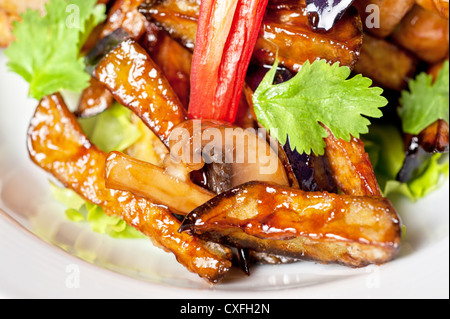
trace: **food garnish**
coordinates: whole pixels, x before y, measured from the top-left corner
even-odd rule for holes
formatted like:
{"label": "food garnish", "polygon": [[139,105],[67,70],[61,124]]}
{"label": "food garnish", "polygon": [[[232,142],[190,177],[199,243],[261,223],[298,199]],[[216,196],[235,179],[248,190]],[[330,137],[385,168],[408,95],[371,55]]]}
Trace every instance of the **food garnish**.
{"label": "food garnish", "polygon": [[434,80],[432,75],[422,72],[414,79],[409,82],[409,90],[403,90],[400,102],[399,114],[402,121],[403,131],[410,134],[417,135],[430,125],[439,120],[443,120],[449,123],[449,62],[445,61],[444,65],[438,74],[436,79]]}
{"label": "food garnish", "polygon": [[5,52],[9,60],[8,65],[10,69],[23,77],[30,84],[29,95],[38,100],[48,95],[65,90],[77,92],[86,88],[89,84],[90,77],[85,71],[84,59],[80,54],[81,47],[93,28],[105,19],[105,6],[96,4],[97,0],[78,0],[70,2],[66,0],[51,0],[45,5],[46,13],[42,18],[38,10],[28,10],[22,14],[22,21],[14,23],[13,35],[16,39]]}
{"label": "food garnish", "polygon": [[387,104],[387,100],[382,95],[383,89],[371,86],[373,81],[360,75],[348,79],[352,71],[347,67],[342,67],[337,64],[329,65],[326,61],[318,60],[311,63],[308,60],[294,78],[281,84],[273,85],[274,78],[278,63],[277,61],[261,83],[255,92],[253,98],[255,112],[259,122],[282,144],[286,144],[288,136],[291,147],[301,153],[323,155],[325,147],[324,138],[328,137],[327,127],[335,137],[349,141],[352,136],[357,138],[362,134],[367,133],[370,122],[365,116],[380,118],[383,114],[380,109]]}

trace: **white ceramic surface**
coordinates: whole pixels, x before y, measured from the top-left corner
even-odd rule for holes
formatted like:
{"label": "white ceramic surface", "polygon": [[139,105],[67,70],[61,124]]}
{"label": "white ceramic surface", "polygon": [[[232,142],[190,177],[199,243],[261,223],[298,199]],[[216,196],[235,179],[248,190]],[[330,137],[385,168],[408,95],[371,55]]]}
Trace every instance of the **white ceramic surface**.
{"label": "white ceramic surface", "polygon": [[309,262],[288,265],[266,266],[254,266],[250,277],[245,277],[238,271],[233,271],[226,281],[214,287],[208,285],[195,275],[190,273],[177,263],[174,257],[156,248],[147,240],[118,240],[92,232],[87,225],[67,221],[64,216],[64,207],[54,201],[49,194],[48,175],[32,164],[28,157],[25,144],[27,127],[37,102],[27,97],[27,84],[18,76],[7,71],[5,57],[0,50],[0,298],[244,298],[449,298],[449,187],[448,180],[441,189],[414,205],[401,198],[394,203],[407,229],[400,256],[391,263],[378,267],[373,266],[356,270],[333,265],[324,266]]}

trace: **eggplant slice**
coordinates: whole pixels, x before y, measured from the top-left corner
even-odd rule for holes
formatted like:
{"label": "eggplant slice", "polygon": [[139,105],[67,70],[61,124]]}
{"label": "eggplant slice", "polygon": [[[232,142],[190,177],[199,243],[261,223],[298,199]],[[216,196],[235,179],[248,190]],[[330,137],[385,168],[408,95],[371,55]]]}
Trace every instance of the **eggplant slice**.
{"label": "eggplant slice", "polygon": [[[359,54],[363,39],[362,24],[358,14],[349,12],[337,23],[333,29],[325,33],[319,33],[312,30],[309,24],[305,1],[283,0],[269,1],[268,9],[271,13],[266,15],[262,23],[260,35],[257,41],[253,56],[254,61],[262,65],[268,64],[272,65],[277,54],[281,65],[286,67],[292,71],[297,72],[303,63],[308,60],[312,61],[318,58],[325,59],[331,63],[338,62],[343,65],[353,68],[359,58]],[[167,31],[172,37],[192,51],[195,47],[197,27],[200,5],[200,0],[145,0],[139,8],[140,12],[150,21]]]}
{"label": "eggplant slice", "polygon": [[86,200],[102,207],[106,214],[113,216],[119,216],[126,222],[150,238],[156,246],[173,253],[179,262],[192,272],[196,273],[211,283],[217,283],[226,275],[231,267],[231,262],[223,252],[228,250],[224,248],[217,249],[218,245],[205,245],[201,240],[185,233],[179,233],[178,228],[182,225],[167,208],[127,192],[109,189],[105,185],[105,167],[106,155],[88,140],[81,130],[75,117],[68,109],[61,96],[56,94],[45,98],[40,102],[32,119],[28,133],[28,148],[31,159],[40,167],[54,176],[65,186],[75,191]]}
{"label": "eggplant slice", "polygon": [[401,222],[394,208],[388,199],[375,196],[354,196],[333,194],[324,192],[305,192],[296,189],[256,182],[251,182],[221,194],[193,211],[186,218],[180,228],[180,232],[187,232],[204,239],[235,247],[249,249],[257,252],[305,260],[311,260],[322,263],[336,263],[352,267],[361,267],[373,264],[383,264],[393,259],[399,251],[401,239]]}

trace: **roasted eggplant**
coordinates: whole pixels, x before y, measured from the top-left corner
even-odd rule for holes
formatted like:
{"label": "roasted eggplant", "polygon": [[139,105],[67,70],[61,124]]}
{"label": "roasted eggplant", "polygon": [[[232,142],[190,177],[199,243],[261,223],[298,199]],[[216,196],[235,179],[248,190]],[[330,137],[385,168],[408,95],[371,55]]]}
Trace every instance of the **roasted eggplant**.
{"label": "roasted eggplant", "polygon": [[349,142],[336,138],[330,133],[326,140],[326,146],[325,151],[328,158],[335,182],[339,189],[345,194],[356,196],[381,196],[381,192],[369,156],[365,151],[364,143],[361,139],[352,137]]}
{"label": "roasted eggplant", "polygon": [[447,58],[449,51],[449,20],[444,18],[433,12],[427,10],[416,4],[408,13],[392,34],[392,38],[394,42],[408,50],[422,60],[428,63],[437,63]]}
{"label": "roasted eggplant", "polygon": [[399,251],[401,238],[401,222],[389,200],[381,197],[340,195],[323,192],[304,192],[300,190],[262,183],[254,182],[240,186],[218,196],[188,214],[179,231],[191,233],[201,238],[240,248],[246,248],[258,252],[326,263],[336,263],[352,267],[359,267],[371,264],[383,264],[393,259]]}
{"label": "roasted eggplant", "polygon": [[401,22],[402,20],[415,4],[415,0],[400,0],[396,1],[388,0],[355,0],[354,4],[361,16],[366,31],[379,38],[385,38],[389,36]]}
{"label": "roasted eggplant", "polygon": [[395,44],[384,39],[382,39],[366,34],[364,40],[359,61],[356,65],[354,71],[372,79],[375,84],[389,90],[400,91],[406,88],[408,82],[415,74],[419,60],[414,55]]}
{"label": "roasted eggplant", "polygon": [[93,72],[93,76],[108,89],[119,103],[129,108],[137,114],[144,122],[163,142],[167,146],[169,146],[169,137],[173,128],[187,119],[186,111],[179,98],[160,69],[152,60],[145,50],[134,40],[130,39],[123,42],[105,56],[99,63]]}
{"label": "roasted eggplant", "polygon": [[31,121],[28,133],[28,148],[31,159],[40,167],[51,174],[65,186],[75,191],[86,200],[102,207],[106,214],[113,216],[119,216],[128,224],[134,227],[150,238],[155,245],[174,254],[178,261],[191,271],[212,283],[216,283],[222,279],[231,267],[231,262],[223,255],[216,254],[227,249],[217,249],[211,250],[214,245],[206,245],[198,239],[185,233],[178,233],[181,224],[167,208],[130,193],[106,188],[104,179],[106,155],[90,142],[82,132],[74,116],[67,108],[61,96],[56,94],[41,100]]}
{"label": "roasted eggplant", "polygon": [[[362,27],[359,15],[352,13],[347,13],[333,29],[326,33],[318,33],[313,31],[310,26],[307,14],[305,1],[279,0],[270,2],[268,8],[271,12],[265,16],[261,29],[261,34],[257,42],[253,56],[254,60],[261,64],[273,64],[277,51],[280,64],[294,71],[298,71],[299,67],[307,60],[311,61],[320,58],[333,62],[339,62],[343,65],[353,67],[357,61],[362,43]],[[157,2],[149,0],[143,3],[140,10],[148,19],[163,28],[173,37],[192,50],[195,45],[200,2],[196,0],[166,0]]]}

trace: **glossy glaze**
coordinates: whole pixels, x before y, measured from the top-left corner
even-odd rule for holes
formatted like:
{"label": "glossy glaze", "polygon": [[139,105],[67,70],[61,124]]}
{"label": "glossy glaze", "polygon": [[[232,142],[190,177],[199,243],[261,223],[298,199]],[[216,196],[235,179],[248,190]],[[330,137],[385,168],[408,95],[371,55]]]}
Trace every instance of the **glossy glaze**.
{"label": "glossy glaze", "polygon": [[414,77],[418,63],[418,59],[411,53],[396,44],[380,38],[366,34],[363,43],[360,58],[354,69],[356,73],[359,73],[373,80],[374,84],[383,88],[398,91],[405,89],[409,80]]}
{"label": "glossy glaze", "polygon": [[130,109],[141,118],[146,125],[157,135],[166,146],[169,146],[169,137],[173,128],[187,119],[185,110],[178,97],[159,68],[152,60],[145,50],[133,40],[127,40],[122,43],[112,51],[99,63],[94,72],[94,77],[100,82],[107,87],[117,101]]}
{"label": "glossy glaze", "polygon": [[330,133],[326,140],[326,146],[325,150],[335,182],[339,189],[345,194],[356,196],[382,196],[373,168],[372,164],[367,153],[366,154],[363,140],[353,137],[348,142],[341,139],[337,139]]}
{"label": "glossy glaze", "polygon": [[401,223],[391,203],[382,197],[340,195],[323,192],[309,192],[262,183],[249,183],[238,187],[216,197],[211,201],[191,213],[186,217],[181,230],[191,232],[201,237],[209,238],[238,247],[251,249],[260,252],[276,254],[301,259],[311,259],[325,263],[338,263],[356,267],[374,263],[379,264],[389,261],[398,253],[401,237]]}
{"label": "glossy glaze", "polygon": [[41,101],[31,122],[28,134],[28,148],[31,159],[39,166],[57,178],[63,185],[72,189],[85,199],[94,204],[101,206],[107,215],[119,216],[129,224],[148,236],[156,246],[174,254],[179,262],[191,271],[213,283],[218,282],[228,271],[231,266],[230,261],[213,253],[197,239],[185,233],[181,234],[177,231],[181,224],[167,208],[127,192],[119,191],[106,188],[104,176],[106,155],[94,147],[82,132],[74,116],[70,113],[60,95],[54,95],[45,98]]}
{"label": "glossy glaze", "polygon": [[[411,9],[417,0],[399,0],[395,1],[391,0],[357,0],[353,2],[361,16],[363,24],[365,27],[365,31],[379,38],[387,38],[401,22],[404,17]],[[379,25],[376,25],[377,21]]]}
{"label": "glossy glaze", "polygon": [[114,98],[110,92],[105,88],[103,84],[99,83],[96,79],[92,77],[90,81],[89,87],[84,90],[81,95],[77,109],[75,113],[78,117],[85,118],[94,116],[106,110],[111,107],[114,101]]}
{"label": "glossy glaze", "polygon": [[[110,35],[115,31],[121,28],[132,38],[136,40],[141,38],[145,32],[148,25],[147,20],[138,12],[138,8],[143,0],[117,0],[109,10],[106,22],[98,27],[99,30],[95,29],[89,40],[92,44],[88,45],[91,49],[100,40]],[[93,77],[89,87],[84,90],[80,98],[77,111],[77,115],[81,117],[90,117],[98,114],[111,107],[114,100],[110,92]],[[110,1],[103,0],[98,3],[106,3]]]}
{"label": "glossy glaze", "polygon": [[[310,28],[306,10],[306,5],[304,1],[278,0],[269,2],[268,11],[263,21],[261,31],[255,49],[253,58],[261,64],[273,64],[277,49],[281,64],[296,72],[306,60],[314,60],[319,57],[334,63],[338,61],[343,65],[353,67],[357,60],[362,42],[362,28],[360,18],[356,15],[347,14],[329,33],[316,33]],[[197,0],[165,0],[141,10],[150,19],[166,30],[176,39],[191,49],[195,47],[195,38],[197,30],[197,24],[199,5]]]}
{"label": "glossy glaze", "polygon": [[[252,181],[270,182],[279,185],[289,186],[290,184],[285,168],[276,151],[266,140],[258,136],[256,131],[247,130],[218,121],[204,121],[188,120],[176,127],[187,133],[183,140],[188,151],[172,152],[172,156],[194,170],[201,169],[207,163],[206,174],[208,178],[208,188],[213,192],[218,194],[235,186]],[[171,142],[171,149],[174,150],[173,146],[180,142],[174,138]]]}
{"label": "glossy glaze", "polygon": [[416,4],[412,10],[408,13],[396,29],[392,36],[394,42],[407,49],[421,59],[428,63],[435,63],[439,62],[447,57],[449,52],[449,20],[441,17],[437,14],[427,10]]}

